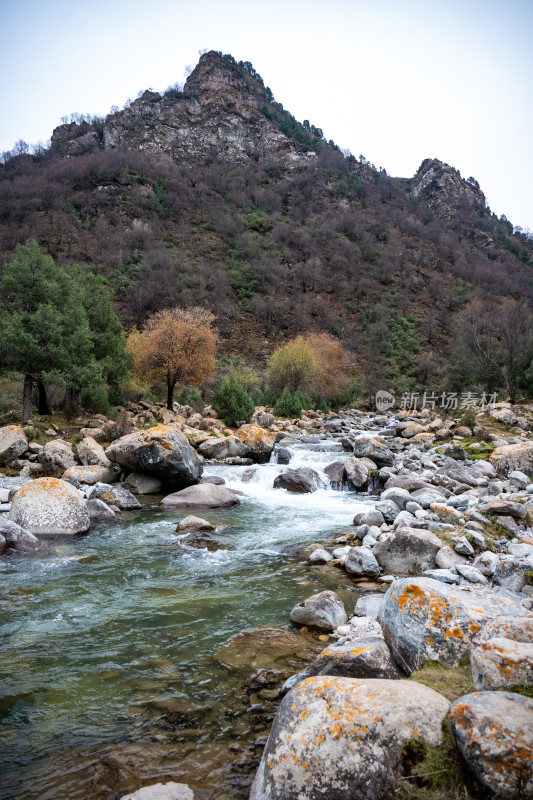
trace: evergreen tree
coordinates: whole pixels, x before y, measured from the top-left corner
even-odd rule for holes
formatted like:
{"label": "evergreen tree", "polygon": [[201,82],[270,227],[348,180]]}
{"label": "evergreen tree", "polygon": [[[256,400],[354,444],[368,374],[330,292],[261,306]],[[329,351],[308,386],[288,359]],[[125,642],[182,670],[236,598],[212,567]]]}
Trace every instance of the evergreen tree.
{"label": "evergreen tree", "polygon": [[231,426],[238,422],[248,422],[250,419],[255,409],[254,402],[248,393],[232,374],[229,379],[225,380],[217,390],[212,399],[212,405],[220,416],[224,419],[227,425]]}

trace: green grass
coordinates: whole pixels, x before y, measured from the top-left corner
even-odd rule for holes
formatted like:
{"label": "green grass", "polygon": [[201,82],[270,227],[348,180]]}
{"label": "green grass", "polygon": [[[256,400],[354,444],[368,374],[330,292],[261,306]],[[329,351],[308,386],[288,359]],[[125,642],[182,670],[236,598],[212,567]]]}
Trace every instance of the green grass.
{"label": "green grass", "polygon": [[473,691],[473,683],[469,658],[467,654],[461,660],[458,667],[453,668],[445,665],[438,661],[424,660],[422,668],[412,673],[408,680],[415,681],[435,690],[452,702],[460,697]]}

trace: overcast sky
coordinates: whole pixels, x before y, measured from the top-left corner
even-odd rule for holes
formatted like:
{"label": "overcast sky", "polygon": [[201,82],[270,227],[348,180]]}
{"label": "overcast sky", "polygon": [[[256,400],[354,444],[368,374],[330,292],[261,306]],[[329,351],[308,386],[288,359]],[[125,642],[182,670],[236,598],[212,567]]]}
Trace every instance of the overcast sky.
{"label": "overcast sky", "polygon": [[533,178],[533,107],[531,87],[533,76],[533,0],[272,0],[260,3],[253,0],[150,0],[93,0],[88,4],[64,0],[2,0],[2,47],[0,51],[0,151],[11,149],[18,138],[31,143],[48,140],[60,118],[73,112],[103,114],[147,88],[161,90],[184,79],[184,69],[197,63],[201,49],[215,49],[252,62],[278,100],[301,121],[306,117],[339,145],[397,176],[411,177],[425,157],[436,157],[458,168],[463,176],[477,178],[492,210],[524,228],[533,228],[531,185]]}

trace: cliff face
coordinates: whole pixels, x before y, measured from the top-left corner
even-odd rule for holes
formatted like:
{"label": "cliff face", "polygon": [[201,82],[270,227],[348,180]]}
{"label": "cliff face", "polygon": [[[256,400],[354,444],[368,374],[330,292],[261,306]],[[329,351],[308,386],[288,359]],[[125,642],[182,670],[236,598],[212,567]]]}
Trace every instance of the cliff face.
{"label": "cliff face", "polygon": [[474,209],[480,206],[485,207],[485,196],[478,186],[462,179],[460,173],[452,167],[436,159],[426,159],[422,164],[417,173],[411,181],[410,190],[411,195],[424,199],[437,215],[443,218],[452,218],[465,206],[470,209]]}
{"label": "cliff face", "polygon": [[164,153],[181,162],[204,162],[211,157],[234,162],[246,162],[251,156],[260,162],[276,161],[286,166],[302,166],[316,162],[316,155],[314,151],[291,140],[260,110],[269,106],[270,102],[261,82],[244,70],[235,70],[233,65],[213,51],[201,56],[199,63],[186,82],[183,93],[169,92],[162,96],[158,92],[147,91],[127,108],[107,117],[101,133],[85,125],[64,125],[54,131],[51,143],[64,155],[73,155],[98,149],[141,150],[151,154]]}

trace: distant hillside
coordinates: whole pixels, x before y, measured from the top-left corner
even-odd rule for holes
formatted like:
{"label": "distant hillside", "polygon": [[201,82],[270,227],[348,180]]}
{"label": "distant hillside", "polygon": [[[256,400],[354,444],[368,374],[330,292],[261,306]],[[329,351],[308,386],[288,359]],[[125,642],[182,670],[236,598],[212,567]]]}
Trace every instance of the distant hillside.
{"label": "distant hillside", "polygon": [[148,90],[126,108],[98,121],[64,124],[53,132],[50,149],[38,155],[17,155],[0,166],[0,260],[5,261],[18,243],[34,236],[59,264],[79,263],[107,277],[116,292],[117,310],[126,326],[138,324],[151,312],[170,305],[203,305],[215,312],[225,352],[237,351],[252,363],[262,365],[276,344],[303,331],[327,331],[341,338],[372,385],[387,383],[400,390],[423,385],[440,386],[451,350],[454,317],[477,296],[512,297],[533,303],[533,241],[523,234],[514,234],[511,223],[492,214],[475,179],[464,180],[455,169],[435,159],[425,159],[413,179],[394,178],[324,140],[320,129],[306,121],[301,125],[279,104],[249,63],[238,64],[231,58],[211,51],[202,57],[183,88],[175,87],[161,95]]}

